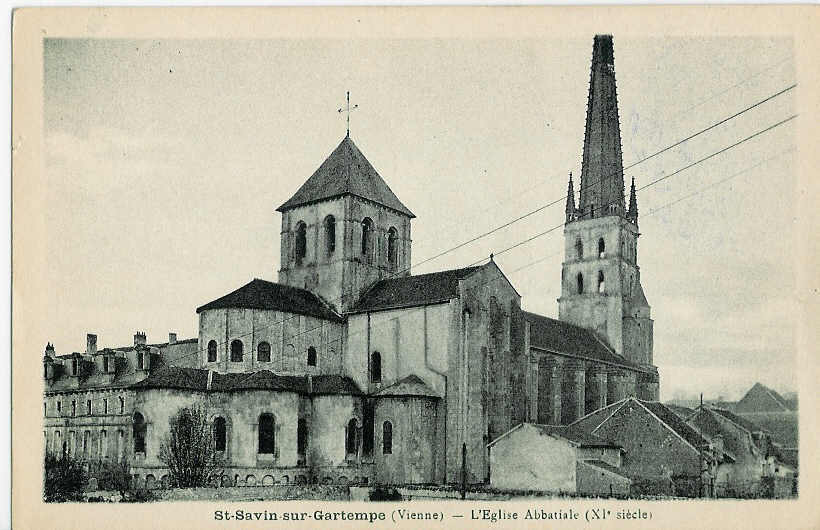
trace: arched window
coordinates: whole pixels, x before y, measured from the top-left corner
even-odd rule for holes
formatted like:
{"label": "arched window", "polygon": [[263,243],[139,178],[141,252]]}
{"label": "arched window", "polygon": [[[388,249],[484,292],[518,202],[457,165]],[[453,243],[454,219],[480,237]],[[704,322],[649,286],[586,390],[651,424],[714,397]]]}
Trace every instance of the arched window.
{"label": "arched window", "polygon": [[119,397],[119,414],[123,414],[124,412],[124,399],[123,397]]}
{"label": "arched window", "polygon": [[605,282],[604,275],[603,271],[599,271],[598,274],[598,292],[600,293],[604,293],[605,291]]}
{"label": "arched window", "polygon": [[380,383],[382,379],[382,373],[381,356],[378,351],[374,351],[371,357],[371,382],[376,383]]}
{"label": "arched window", "polygon": [[388,230],[387,249],[388,264],[391,271],[395,271],[398,263],[398,235],[397,231],[393,226]]}
{"label": "arched window", "polygon": [[357,451],[357,422],[355,417],[348,422],[346,432],[346,438],[345,442],[346,454],[349,456],[356,455]]}
{"label": "arched window", "polygon": [[215,451],[224,452],[226,448],[226,420],[222,417],[218,417],[214,419],[213,426],[214,447]]}
{"label": "arched window", "polygon": [[257,348],[257,361],[262,362],[271,362],[271,345],[267,342],[260,342]]}
{"label": "arched window", "polygon": [[599,258],[603,258],[605,255],[605,243],[603,238],[599,238],[598,243],[598,250]]}
{"label": "arched window", "polygon": [[146,453],[146,448],[145,442],[147,427],[144,418],[139,412],[136,412],[133,417],[133,429],[134,451],[136,453]]}
{"label": "arched window", "polygon": [[305,223],[300,221],[297,225],[296,230],[296,234],[295,257],[297,264],[301,264],[306,255],[307,246],[306,235],[306,227]]}
{"label": "arched window", "polygon": [[275,450],[275,421],[273,415],[268,413],[264,413],[259,417],[258,430],[258,453],[263,454],[273,454]]}
{"label": "arched window", "polygon": [[332,254],[335,250],[336,228],[336,223],[334,215],[329,215],[325,218],[324,223],[325,241],[326,251],[328,255]]}
{"label": "arched window", "polygon": [[297,431],[297,452],[300,459],[304,461],[307,449],[308,439],[308,430],[307,421],[305,418],[301,418],[298,420]]}
{"label": "arched window", "polygon": [[361,254],[365,255],[369,255],[371,250],[373,229],[373,221],[369,218],[364,218],[362,221],[362,231],[361,250]]}
{"label": "arched window", "polygon": [[310,366],[316,366],[317,362],[317,354],[316,349],[312,346],[311,345],[308,349],[307,354],[307,365]]}
{"label": "arched window", "polygon": [[207,358],[208,362],[217,362],[217,342],[214,340],[209,340],[207,347]]}
{"label": "arched window", "polygon": [[392,440],[393,436],[392,429],[392,423],[386,420],[383,424],[383,433],[382,437],[383,445],[383,454],[392,454]]}
{"label": "arched window", "polygon": [[575,244],[576,256],[578,260],[583,259],[583,244],[580,238],[577,238]]}
{"label": "arched window", "polygon": [[583,294],[584,290],[584,284],[583,277],[582,273],[578,272],[576,280],[577,280],[577,290],[578,294]]}
{"label": "arched window", "polygon": [[236,339],[231,342],[231,354],[230,358],[231,362],[243,362],[243,344],[241,340]]}

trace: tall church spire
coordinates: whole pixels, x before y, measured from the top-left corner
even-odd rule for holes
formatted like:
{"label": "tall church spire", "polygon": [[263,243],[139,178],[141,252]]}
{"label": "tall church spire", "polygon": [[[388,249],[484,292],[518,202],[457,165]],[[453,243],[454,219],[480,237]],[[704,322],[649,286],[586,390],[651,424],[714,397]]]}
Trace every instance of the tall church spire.
{"label": "tall church spire", "polygon": [[583,219],[612,215],[625,216],[623,169],[614,65],[613,43],[611,35],[596,35],[594,41],[590,80],[583,153],[579,209]]}

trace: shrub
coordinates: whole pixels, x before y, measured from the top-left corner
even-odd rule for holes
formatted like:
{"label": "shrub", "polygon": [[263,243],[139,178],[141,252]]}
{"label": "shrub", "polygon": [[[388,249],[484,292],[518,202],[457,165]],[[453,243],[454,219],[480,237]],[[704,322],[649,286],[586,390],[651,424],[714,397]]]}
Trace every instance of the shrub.
{"label": "shrub", "polygon": [[47,454],[44,463],[44,501],[49,502],[62,502],[82,500],[84,489],[87,483],[87,475],[81,463],[68,456],[60,458],[51,454]]}
{"label": "shrub", "polygon": [[168,468],[172,484],[182,488],[207,486],[213,477],[221,475],[221,470],[207,413],[202,407],[182,407],[169,421],[169,430],[160,447],[159,457]]}

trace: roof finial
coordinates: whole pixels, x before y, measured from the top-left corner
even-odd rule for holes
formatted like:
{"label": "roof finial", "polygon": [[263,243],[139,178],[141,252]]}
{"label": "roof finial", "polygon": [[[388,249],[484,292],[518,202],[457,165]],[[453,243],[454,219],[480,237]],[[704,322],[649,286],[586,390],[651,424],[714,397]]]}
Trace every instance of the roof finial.
{"label": "roof finial", "polygon": [[338,109],[337,112],[339,113],[346,112],[346,126],[347,124],[346,133],[346,137],[350,137],[350,114],[353,109],[359,108],[357,104],[352,107],[351,108],[350,103],[349,91],[346,92],[346,106]]}
{"label": "roof finial", "polygon": [[637,225],[638,213],[636,194],[635,181],[634,174],[631,180],[631,183],[629,205],[627,214],[627,218]]}

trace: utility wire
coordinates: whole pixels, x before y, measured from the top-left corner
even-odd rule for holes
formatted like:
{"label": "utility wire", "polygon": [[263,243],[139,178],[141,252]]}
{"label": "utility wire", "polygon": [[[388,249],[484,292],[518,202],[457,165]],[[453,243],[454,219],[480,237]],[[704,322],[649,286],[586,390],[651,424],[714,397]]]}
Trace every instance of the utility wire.
{"label": "utility wire", "polygon": [[[796,118],[795,114],[743,138],[677,170],[667,175],[662,176],[636,189],[636,192],[644,190],[721,154],[782,125]],[[503,254],[563,227],[566,223],[562,223],[547,230],[525,239],[494,253],[495,256]],[[243,337],[274,326],[301,315],[297,314],[258,329],[254,329],[247,333],[239,335],[233,338]],[[321,328],[324,324],[295,334],[289,337],[292,339]],[[206,349],[199,349],[168,361],[169,363],[178,359],[203,352]],[[482,258],[467,266],[473,266],[482,262],[487,258]],[[580,217],[584,217],[588,214],[584,212]],[[218,343],[224,346],[227,342]],[[610,201],[606,206],[616,201]]]}

